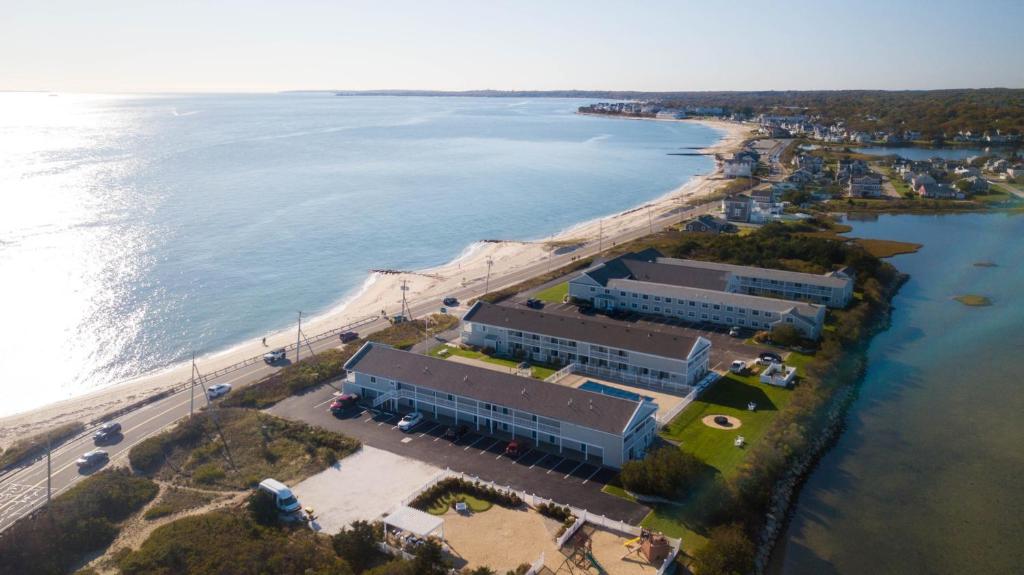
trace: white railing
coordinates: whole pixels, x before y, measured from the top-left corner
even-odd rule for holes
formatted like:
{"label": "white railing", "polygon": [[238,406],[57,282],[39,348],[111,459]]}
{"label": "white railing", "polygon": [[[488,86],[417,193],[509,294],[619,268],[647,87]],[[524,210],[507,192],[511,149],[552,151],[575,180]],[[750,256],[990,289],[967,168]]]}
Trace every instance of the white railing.
{"label": "white railing", "polygon": [[586,514],[584,511],[582,514],[578,515],[576,521],[560,536],[556,540],[556,548],[561,549],[565,544],[586,522]]}
{"label": "white railing", "polygon": [[571,363],[557,371],[549,376],[543,381],[553,383],[558,381],[570,374],[574,373],[575,369],[576,363]]}
{"label": "white railing", "polygon": [[672,549],[655,575],[663,575],[671,570],[680,549],[680,543],[674,543]]}
{"label": "white railing", "polygon": [[395,391],[390,391],[376,397],[372,403],[372,407],[376,408],[391,400],[396,398],[399,394]]}
{"label": "white railing", "polygon": [[539,573],[543,570],[545,561],[545,555],[543,551],[542,551],[539,557],[531,564],[529,569],[526,571],[526,575],[535,575]]}

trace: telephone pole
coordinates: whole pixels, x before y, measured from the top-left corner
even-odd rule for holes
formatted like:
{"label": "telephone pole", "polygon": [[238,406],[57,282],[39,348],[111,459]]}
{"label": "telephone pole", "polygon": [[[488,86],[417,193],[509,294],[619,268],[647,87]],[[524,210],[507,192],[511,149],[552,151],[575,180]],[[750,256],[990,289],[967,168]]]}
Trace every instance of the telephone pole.
{"label": "telephone pole", "polygon": [[407,292],[410,290],[407,284],[407,280],[403,279],[401,284],[400,289],[402,293],[401,308],[401,312],[400,314],[404,320],[411,320],[411,314],[408,306],[407,297]]}
{"label": "telephone pole", "polygon": [[301,344],[301,320],[302,312],[298,310],[298,327],[297,332],[296,351],[296,355],[295,362],[298,363],[300,358]]}
{"label": "telephone pole", "polygon": [[648,206],[649,228],[649,233],[653,235],[653,217],[652,215],[653,205],[649,204]]}
{"label": "telephone pole", "polygon": [[51,445],[49,432],[47,432],[47,481],[46,502],[49,506],[51,499],[52,486],[51,457]]}
{"label": "telephone pole", "polygon": [[195,360],[195,352],[193,352],[191,365],[192,369],[191,374],[190,397],[190,406],[189,417],[192,418],[194,411],[194,398],[195,376],[196,369]]}
{"label": "telephone pole", "polygon": [[493,260],[489,255],[486,261],[487,265],[487,272],[485,282],[485,294],[489,292],[489,278],[491,270],[493,264]]}
{"label": "telephone pole", "polygon": [[601,253],[603,250],[603,219],[599,219],[599,248],[598,253]]}

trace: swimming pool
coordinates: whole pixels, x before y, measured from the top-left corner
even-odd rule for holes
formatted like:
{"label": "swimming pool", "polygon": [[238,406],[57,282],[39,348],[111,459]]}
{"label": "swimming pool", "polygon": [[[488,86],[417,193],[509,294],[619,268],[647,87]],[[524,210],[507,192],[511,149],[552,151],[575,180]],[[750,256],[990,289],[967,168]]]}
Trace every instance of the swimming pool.
{"label": "swimming pool", "polygon": [[642,395],[589,380],[580,385],[578,389],[589,391],[633,401],[653,401],[654,398]]}

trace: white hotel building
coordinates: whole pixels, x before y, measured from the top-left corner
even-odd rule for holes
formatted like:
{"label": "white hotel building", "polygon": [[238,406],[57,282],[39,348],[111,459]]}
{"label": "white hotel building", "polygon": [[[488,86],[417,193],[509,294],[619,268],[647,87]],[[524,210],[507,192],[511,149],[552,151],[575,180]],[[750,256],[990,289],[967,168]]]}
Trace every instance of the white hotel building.
{"label": "white hotel building", "polygon": [[658,330],[641,328],[633,324],[602,319],[555,314],[526,308],[491,304],[482,301],[477,303],[463,316],[462,343],[494,350],[497,354],[557,365],[576,364],[576,372],[622,382],[682,393],[687,392],[707,374],[711,342],[670,326],[662,326]]}
{"label": "white hotel building", "polygon": [[399,350],[377,343],[368,342],[344,365],[349,374],[344,383],[344,392],[359,394],[362,400],[374,406],[401,412],[419,412],[434,420],[467,425],[486,435],[525,441],[528,445],[592,463],[618,468],[626,461],[643,457],[655,434],[657,403],[647,400],[618,397]]}
{"label": "white hotel building", "polygon": [[769,331],[779,324],[794,325],[806,338],[817,339],[820,335],[825,316],[825,306],[844,307],[852,296],[853,280],[842,273],[819,275],[700,261],[665,258],[652,250],[620,256],[587,269],[569,281],[569,297],[588,302],[600,309],[671,317],[694,323],[704,322]]}

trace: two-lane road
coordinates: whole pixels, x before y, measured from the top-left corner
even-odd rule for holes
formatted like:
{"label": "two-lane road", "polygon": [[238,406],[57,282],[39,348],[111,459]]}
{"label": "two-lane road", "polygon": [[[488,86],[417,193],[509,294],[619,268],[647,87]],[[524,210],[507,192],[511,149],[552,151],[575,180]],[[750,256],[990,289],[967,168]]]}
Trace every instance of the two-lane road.
{"label": "two-lane road", "polygon": [[[118,442],[100,446],[110,454],[110,461],[97,469],[126,463],[129,449],[145,439],[166,429],[190,413],[190,393],[187,389],[117,418],[122,426],[122,436]],[[46,459],[42,458],[28,466],[0,477],[0,532],[45,503],[47,482]],[[93,471],[80,471],[75,464],[76,459],[94,447],[90,433],[58,447],[51,454],[52,496],[57,496]],[[597,241],[572,252],[546,258],[499,276],[492,277],[490,283],[493,290],[503,289],[570,263],[572,258],[583,258],[595,255],[599,252]],[[710,203],[683,212],[661,216],[649,226],[643,226],[604,238],[603,246],[608,247],[637,239],[648,234],[652,230],[659,231],[684,219],[709,211]],[[229,383],[236,389],[257,382],[279,368],[258,362],[204,382],[208,386],[214,383]],[[441,302],[423,301],[412,304],[410,311],[415,318],[438,311]],[[478,283],[449,294],[463,301],[482,295],[483,286]],[[337,337],[329,337],[310,344],[315,353],[341,345]],[[388,327],[387,320],[382,318],[358,327],[363,335]],[[206,404],[204,390],[195,388],[195,410]],[[304,343],[301,356],[306,356],[310,350]],[[465,307],[451,311],[459,314]]]}

